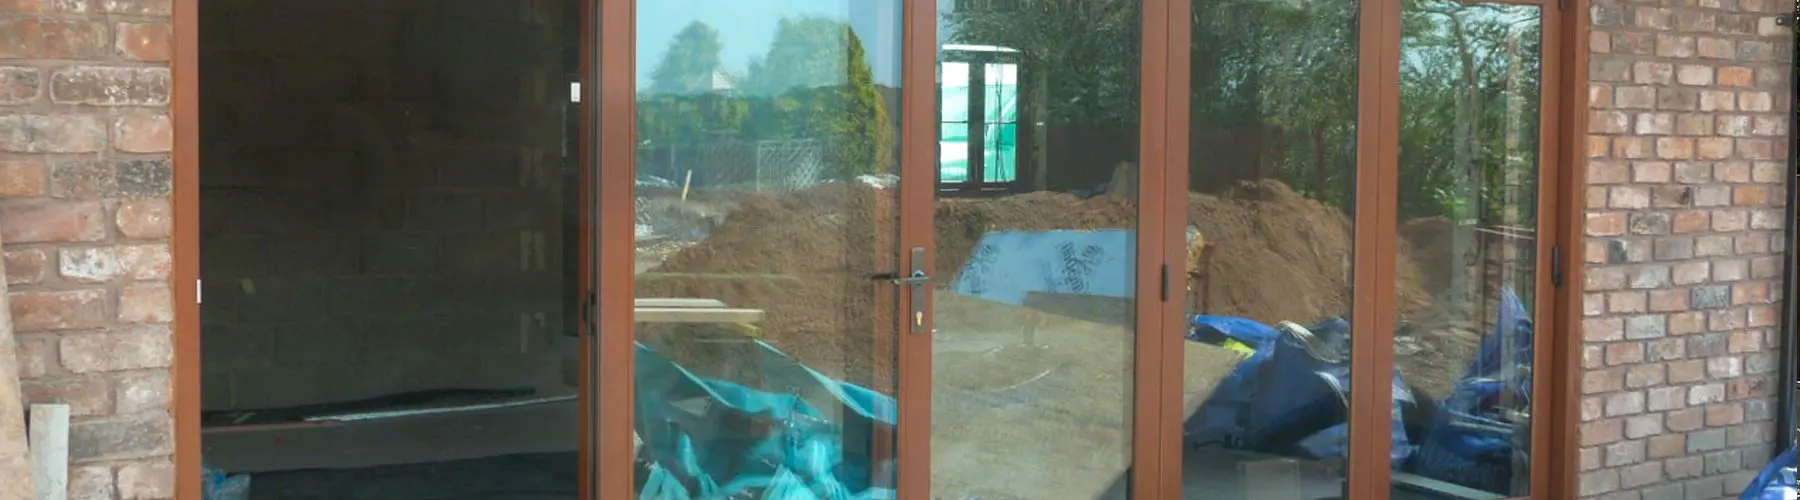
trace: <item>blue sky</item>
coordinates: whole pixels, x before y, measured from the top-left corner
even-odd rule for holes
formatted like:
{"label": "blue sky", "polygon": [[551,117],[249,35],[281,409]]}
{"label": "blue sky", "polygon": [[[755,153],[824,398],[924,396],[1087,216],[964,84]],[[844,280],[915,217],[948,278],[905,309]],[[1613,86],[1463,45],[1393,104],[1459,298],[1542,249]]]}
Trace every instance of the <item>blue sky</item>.
{"label": "blue sky", "polygon": [[[890,64],[871,64],[877,83],[894,86],[899,78],[899,1],[837,0],[657,0],[653,2],[640,2],[637,11],[638,62],[637,75],[639,86],[648,85],[649,75],[666,50],[671,39],[692,21],[701,21],[718,30],[723,47],[722,58],[728,71],[742,76],[749,61],[765,53],[773,39],[778,21],[783,18],[822,17],[848,22],[866,45],[865,49],[874,57],[877,51],[885,51],[892,58]],[[889,39],[878,42],[876,33],[883,23],[890,23]]]}

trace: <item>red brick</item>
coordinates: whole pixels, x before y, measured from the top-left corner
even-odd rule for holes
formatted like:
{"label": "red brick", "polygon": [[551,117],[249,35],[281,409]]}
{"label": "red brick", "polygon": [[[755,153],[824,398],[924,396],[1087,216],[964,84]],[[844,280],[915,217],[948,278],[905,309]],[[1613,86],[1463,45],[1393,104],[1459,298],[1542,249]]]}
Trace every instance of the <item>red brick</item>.
{"label": "red brick", "polygon": [[1582,425],[1581,440],[1581,446],[1594,446],[1612,443],[1623,439],[1623,421],[1619,419],[1606,419],[1586,423]]}
{"label": "red brick", "polygon": [[171,0],[94,0],[100,11],[115,14],[145,15],[156,16],[165,16],[171,13]]}
{"label": "red brick", "polygon": [[124,329],[114,333],[92,333],[68,335],[62,338],[60,346],[61,357],[63,366],[74,373],[133,370],[169,367],[173,356],[171,331],[165,326],[144,326]]}
{"label": "red brick", "polygon": [[111,42],[107,25],[103,23],[79,20],[37,18],[0,20],[0,59],[46,59],[87,60],[104,58],[107,54],[107,45]]}
{"label": "red brick", "polygon": [[1693,158],[1695,153],[1695,139],[1676,137],[1663,137],[1655,140],[1656,154],[1658,158],[1677,160]]}
{"label": "red brick", "polygon": [[1599,394],[1608,393],[1620,390],[1624,387],[1624,371],[1621,367],[1603,370],[1590,370],[1582,373],[1582,394]]}
{"label": "red brick", "polygon": [[0,208],[0,240],[10,244],[41,242],[97,241],[105,237],[104,207],[97,201],[77,202],[38,202],[6,205]]}
{"label": "red brick", "polygon": [[1612,139],[1612,148],[1611,153],[1615,158],[1634,159],[1645,159],[1658,158],[1655,154],[1657,143],[1653,138],[1646,137],[1620,136]]}
{"label": "red brick", "polygon": [[172,127],[168,114],[127,114],[119,117],[114,126],[114,148],[120,151],[132,153],[158,153],[170,151],[172,147]]}
{"label": "red brick", "polygon": [[1706,379],[1706,369],[1704,360],[1688,360],[1668,363],[1668,381],[1675,384],[1694,382]]}
{"label": "red brick", "polygon": [[169,25],[165,23],[138,24],[134,23],[119,23],[116,47],[120,54],[128,59],[142,61],[166,61],[170,59],[171,30]]}
{"label": "red brick", "polygon": [[1757,304],[1762,304],[1770,302],[1768,291],[1768,284],[1761,282],[1749,282],[1747,283],[1739,283],[1732,286],[1732,303],[1736,305]]}
{"label": "red brick", "polygon": [[1624,235],[1626,228],[1626,215],[1619,213],[1607,213],[1599,214],[1589,213],[1587,217],[1586,233],[1591,236],[1613,236]]}
{"label": "red brick", "polygon": [[1725,66],[1718,69],[1716,75],[1718,85],[1743,87],[1752,85],[1754,80],[1754,73],[1751,68],[1736,66]]}
{"label": "red brick", "polygon": [[123,289],[120,294],[119,321],[125,323],[165,323],[173,320],[172,304],[169,287],[163,286],[134,286]]}
{"label": "red brick", "polygon": [[15,336],[17,347],[17,357],[19,365],[21,379],[34,379],[46,377],[53,371],[53,367],[59,366],[56,351],[56,342],[53,334],[22,334]]}
{"label": "red brick", "polygon": [[1614,313],[1641,313],[1647,311],[1647,294],[1639,291],[1614,292],[1606,298],[1607,311]]}
{"label": "red brick", "polygon": [[1771,396],[1769,379],[1761,377],[1751,377],[1731,381],[1727,383],[1726,392],[1727,399],[1738,400],[1752,398],[1762,398]]}
{"label": "red brick", "polygon": [[1648,458],[1653,459],[1662,459],[1682,455],[1686,452],[1685,435],[1664,435],[1649,438]]}
{"label": "red brick", "polygon": [[147,199],[121,203],[116,218],[116,224],[122,234],[129,238],[144,239],[165,237],[169,235],[172,225],[172,213],[166,200],[158,199]]}
{"label": "red brick", "polygon": [[17,292],[9,294],[12,319],[15,329],[20,332],[93,329],[110,323],[106,302],[107,296],[103,290],[77,290],[72,291],[38,292]]}
{"label": "red brick", "polygon": [[116,491],[113,471],[109,465],[98,465],[96,466],[71,466],[69,472],[68,485],[68,497],[72,499],[114,499]]}
{"label": "red brick", "polygon": [[28,160],[0,162],[0,197],[40,197],[45,195],[48,180],[48,170],[42,162]]}
{"label": "red brick", "polygon": [[0,12],[33,13],[78,12],[86,10],[85,0],[0,0]]}
{"label": "red brick", "polygon": [[0,115],[0,151],[20,153],[92,153],[104,151],[107,140],[106,128],[96,116],[81,114],[44,115],[26,114]]}
{"label": "red brick", "polygon": [[1741,424],[1744,420],[1744,410],[1741,403],[1724,403],[1720,404],[1710,405],[1705,408],[1706,416],[1706,425],[1710,427],[1717,427]]}
{"label": "red brick", "polygon": [[1710,227],[1710,216],[1709,212],[1700,210],[1692,210],[1675,213],[1672,224],[1672,231],[1677,234],[1682,234],[1695,233],[1705,231]]}
{"label": "red brick", "polygon": [[1773,97],[1771,93],[1760,91],[1746,91],[1738,94],[1738,103],[1740,110],[1748,112],[1767,112],[1773,110]]}
{"label": "red brick", "polygon": [[118,376],[115,388],[115,401],[116,409],[120,414],[148,411],[155,411],[169,409],[172,387],[168,371],[152,369]]}
{"label": "red brick", "polygon": [[1695,311],[1689,312],[1670,314],[1668,328],[1670,335],[1688,335],[1706,331],[1707,318],[1704,312]]}
{"label": "red brick", "polygon": [[1665,416],[1665,425],[1671,430],[1677,432],[1685,432],[1704,428],[1704,408],[1689,408],[1668,412]]}
{"label": "red brick", "polygon": [[1708,137],[1698,139],[1695,144],[1697,157],[1704,160],[1712,160],[1725,159],[1731,157],[1733,150],[1733,140],[1729,138]]}
{"label": "red brick", "polygon": [[136,105],[145,106],[162,106],[168,103],[171,83],[169,69],[161,67],[139,68],[131,67],[78,66],[61,69],[53,73],[51,79],[51,99],[55,103],[109,106]]}
{"label": "red brick", "polygon": [[9,285],[28,284],[40,283],[46,276],[48,258],[46,253],[39,249],[25,249],[5,252],[6,280]]}
{"label": "red brick", "polygon": [[142,281],[165,280],[169,275],[172,263],[172,255],[168,246],[164,244],[153,244],[149,245],[131,245],[119,247],[117,251],[117,257],[122,275],[129,279]]}
{"label": "red brick", "polygon": [[175,467],[167,459],[154,459],[127,464],[119,469],[117,477],[118,492],[120,500],[154,500],[174,498]]}
{"label": "red brick", "polygon": [[21,383],[21,389],[28,404],[69,404],[71,416],[85,416],[108,415],[114,411],[112,387],[106,378],[94,376],[76,376],[56,379],[25,381]]}
{"label": "red brick", "polygon": [[1637,342],[1622,342],[1608,345],[1606,351],[1607,364],[1612,365],[1619,365],[1641,363],[1645,358],[1644,344]]}

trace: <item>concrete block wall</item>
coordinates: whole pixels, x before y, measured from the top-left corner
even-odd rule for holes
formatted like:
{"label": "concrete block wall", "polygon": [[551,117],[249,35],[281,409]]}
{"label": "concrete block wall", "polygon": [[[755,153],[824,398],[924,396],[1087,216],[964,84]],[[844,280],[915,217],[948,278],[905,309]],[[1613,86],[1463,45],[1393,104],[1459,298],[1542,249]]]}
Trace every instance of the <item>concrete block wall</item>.
{"label": "concrete block wall", "polygon": [[1775,450],[1776,393],[1792,382],[1778,382],[1783,258],[1790,258],[1783,233],[1788,144],[1792,31],[1774,20],[1792,7],[1782,0],[1595,0],[1592,10],[1589,158],[1586,223],[1585,336],[1579,492],[1585,497],[1636,500],[1734,498]]}
{"label": "concrete block wall", "polygon": [[[170,3],[166,0],[24,0],[0,2],[0,240],[5,242],[5,270],[23,393],[27,403],[63,402],[72,406],[70,499],[159,499],[173,496],[170,368],[172,361],[169,230],[172,169],[170,161]],[[8,433],[1,440],[25,438]]]}
{"label": "concrete block wall", "polygon": [[561,1],[447,2],[432,0],[387,0],[371,2],[284,2],[219,0],[202,3],[202,272],[203,404],[207,410],[281,407],[351,400],[430,389],[556,389],[562,382],[552,342],[561,336],[568,303],[563,239],[578,237],[562,216],[579,201],[563,197],[565,117],[570,111],[562,58],[576,33],[565,29]]}

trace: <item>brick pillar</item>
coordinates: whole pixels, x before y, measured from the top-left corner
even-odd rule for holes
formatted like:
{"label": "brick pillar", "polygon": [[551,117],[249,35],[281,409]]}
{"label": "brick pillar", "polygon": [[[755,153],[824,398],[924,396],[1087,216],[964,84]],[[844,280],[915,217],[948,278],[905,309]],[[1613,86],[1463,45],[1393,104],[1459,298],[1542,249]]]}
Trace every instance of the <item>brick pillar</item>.
{"label": "brick pillar", "polygon": [[1773,452],[1776,380],[1779,352],[1784,193],[1791,32],[1773,22],[1786,3],[1760,0],[1669,3],[1644,0],[1597,0],[1592,7],[1589,164],[1587,191],[1585,305],[1581,417],[1580,492],[1585,497],[1639,499],[1735,497]]}
{"label": "brick pillar", "polygon": [[28,0],[0,2],[0,238],[5,244],[5,273],[25,403],[64,403],[72,406],[70,497],[77,499],[165,499],[173,496],[172,423],[169,407],[172,317],[168,283],[171,180],[169,102],[169,0]]}

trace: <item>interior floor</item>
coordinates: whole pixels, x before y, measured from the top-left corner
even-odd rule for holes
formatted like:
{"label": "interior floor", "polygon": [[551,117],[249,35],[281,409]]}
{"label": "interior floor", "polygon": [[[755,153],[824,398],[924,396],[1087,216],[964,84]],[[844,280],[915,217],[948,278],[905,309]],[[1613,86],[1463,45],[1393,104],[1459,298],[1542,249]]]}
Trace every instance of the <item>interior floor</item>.
{"label": "interior floor", "polygon": [[573,499],[578,498],[578,454],[573,452],[512,455],[406,465],[394,465],[362,468],[290,471],[256,475],[252,483],[250,499],[259,500],[530,500]]}

